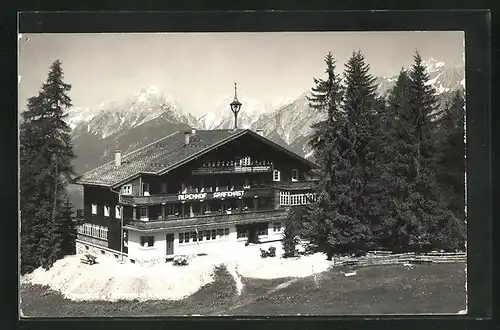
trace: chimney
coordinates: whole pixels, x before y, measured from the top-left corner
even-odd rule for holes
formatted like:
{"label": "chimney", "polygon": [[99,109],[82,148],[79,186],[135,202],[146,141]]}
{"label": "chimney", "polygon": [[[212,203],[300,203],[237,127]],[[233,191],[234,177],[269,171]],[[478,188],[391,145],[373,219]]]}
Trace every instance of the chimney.
{"label": "chimney", "polygon": [[191,132],[185,132],[184,135],[184,139],[185,145],[189,145],[190,141],[190,136]]}
{"label": "chimney", "polygon": [[117,149],[116,151],[115,149],[115,166],[118,167],[121,165],[121,150]]}
{"label": "chimney", "polygon": [[258,135],[263,136],[264,136],[264,130],[262,129],[257,129],[256,132]]}

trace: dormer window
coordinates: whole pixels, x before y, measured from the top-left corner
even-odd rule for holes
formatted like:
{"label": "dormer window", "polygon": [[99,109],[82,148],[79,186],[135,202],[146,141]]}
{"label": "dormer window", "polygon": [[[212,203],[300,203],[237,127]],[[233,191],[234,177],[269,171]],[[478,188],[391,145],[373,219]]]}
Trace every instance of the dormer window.
{"label": "dormer window", "polygon": [[281,177],[280,176],[280,171],[278,170],[274,170],[273,173],[273,181],[280,181]]}
{"label": "dormer window", "polygon": [[292,177],[292,182],[295,182],[299,180],[299,174],[297,169],[293,169],[292,172],[291,179]]}
{"label": "dormer window", "polygon": [[122,194],[125,195],[131,195],[132,193],[132,185],[128,184],[130,185],[124,185],[122,188]]}
{"label": "dormer window", "polygon": [[244,157],[240,159],[240,166],[247,166],[251,164],[251,159],[248,155],[247,157]]}

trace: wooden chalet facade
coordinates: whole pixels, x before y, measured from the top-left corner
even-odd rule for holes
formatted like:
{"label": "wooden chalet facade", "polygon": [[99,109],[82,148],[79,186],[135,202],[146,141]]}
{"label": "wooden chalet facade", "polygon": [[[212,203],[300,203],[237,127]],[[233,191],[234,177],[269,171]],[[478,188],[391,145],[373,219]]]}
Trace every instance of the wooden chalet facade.
{"label": "wooden chalet facade", "polygon": [[82,225],[78,228],[77,251],[82,254],[89,250],[126,256],[130,259],[143,261],[170,258],[176,255],[203,253],[229,248],[234,244],[280,240],[287,209],[292,206],[304,204],[313,200],[313,179],[310,174],[314,164],[252,131],[244,129],[226,130],[193,130],[189,132],[177,132],[126,155],[116,152],[114,161],[103,165],[84,174],[78,181],[84,188],[84,207]]}

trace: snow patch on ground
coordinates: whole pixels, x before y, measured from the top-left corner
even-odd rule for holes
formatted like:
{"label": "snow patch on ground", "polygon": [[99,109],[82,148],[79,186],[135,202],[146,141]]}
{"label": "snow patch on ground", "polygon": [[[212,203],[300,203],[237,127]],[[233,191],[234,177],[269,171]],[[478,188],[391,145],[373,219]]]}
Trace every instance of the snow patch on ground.
{"label": "snow patch on ground", "polygon": [[239,274],[237,264],[230,264],[228,265],[227,266],[227,270],[232,276],[236,284],[237,294],[240,296],[243,290],[243,284],[241,280],[241,275]]}
{"label": "snow patch on ground", "polygon": [[[307,277],[325,271],[332,265],[332,261],[327,261],[325,254],[321,253],[295,258],[281,258],[283,251],[281,242],[251,245],[246,247],[242,244],[217,254],[190,257],[188,266],[174,266],[172,262],[167,263],[163,262],[141,264],[137,263],[133,264],[127,261],[122,263],[113,257],[99,256],[96,264],[91,266],[81,262],[82,255],[68,256],[58,261],[47,271],[41,268],[21,278],[22,283],[46,285],[62,293],[66,298],[74,300],[100,300],[115,301],[123,299],[128,300],[137,299],[141,301],[150,300],[179,300],[193,294],[203,286],[213,282],[214,267],[224,264],[236,283],[237,293],[241,294],[244,287],[240,277],[267,279],[294,277]],[[260,258],[260,249],[267,249],[273,245],[276,249],[276,257]]]}
{"label": "snow patch on ground", "polygon": [[142,301],[147,300],[159,299],[180,300],[198,291],[200,287],[213,281],[213,266],[205,262],[202,257],[193,259],[190,265],[182,267],[175,266],[171,263],[143,264],[133,264],[129,262],[121,263],[115,259],[107,257],[98,257],[99,263],[91,266],[81,262],[81,256],[68,256],[58,261],[47,271],[40,268],[25,277],[24,280],[32,284],[48,285],[53,289],[61,292],[66,298],[74,300],[99,300],[116,301],[122,299],[128,300],[137,299]]}

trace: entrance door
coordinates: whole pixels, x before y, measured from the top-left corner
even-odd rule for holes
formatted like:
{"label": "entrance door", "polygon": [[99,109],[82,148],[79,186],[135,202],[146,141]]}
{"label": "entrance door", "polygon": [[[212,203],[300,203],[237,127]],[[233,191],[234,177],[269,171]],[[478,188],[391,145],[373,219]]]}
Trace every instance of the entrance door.
{"label": "entrance door", "polygon": [[166,255],[173,255],[174,253],[174,234],[167,234],[166,237]]}
{"label": "entrance door", "polygon": [[247,224],[248,236],[248,241],[251,243],[257,243],[259,242],[258,233],[258,226],[255,224],[249,224],[248,226]]}
{"label": "entrance door", "polygon": [[226,201],[225,201],[221,203],[221,210],[224,215],[227,211],[229,207],[229,203]]}

